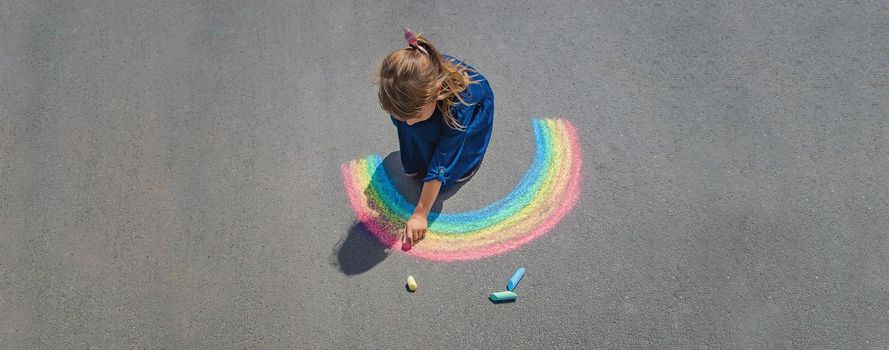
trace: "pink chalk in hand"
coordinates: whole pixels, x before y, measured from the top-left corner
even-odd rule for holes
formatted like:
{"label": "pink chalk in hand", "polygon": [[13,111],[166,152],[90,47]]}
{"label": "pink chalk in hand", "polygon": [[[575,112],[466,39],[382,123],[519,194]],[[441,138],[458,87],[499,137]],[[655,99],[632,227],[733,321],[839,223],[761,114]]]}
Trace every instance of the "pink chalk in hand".
{"label": "pink chalk in hand", "polygon": [[412,244],[408,241],[406,228],[403,233],[401,243],[401,247],[402,251],[407,251],[411,249],[412,248]]}

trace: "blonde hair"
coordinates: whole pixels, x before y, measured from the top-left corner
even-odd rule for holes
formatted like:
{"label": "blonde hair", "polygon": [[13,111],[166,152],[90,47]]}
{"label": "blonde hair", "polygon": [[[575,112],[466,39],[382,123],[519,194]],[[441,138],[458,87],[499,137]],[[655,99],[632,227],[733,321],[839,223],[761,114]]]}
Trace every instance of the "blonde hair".
{"label": "blonde hair", "polygon": [[382,109],[399,118],[412,118],[418,114],[426,104],[437,100],[436,108],[440,109],[445,123],[450,127],[457,130],[465,129],[451,113],[451,108],[457,104],[470,105],[459,95],[471,84],[476,83],[469,74],[471,69],[448,62],[428,40],[421,35],[417,35],[417,46],[422,46],[429,55],[410,45],[404,48],[394,51],[385,58],[380,68],[378,98]]}

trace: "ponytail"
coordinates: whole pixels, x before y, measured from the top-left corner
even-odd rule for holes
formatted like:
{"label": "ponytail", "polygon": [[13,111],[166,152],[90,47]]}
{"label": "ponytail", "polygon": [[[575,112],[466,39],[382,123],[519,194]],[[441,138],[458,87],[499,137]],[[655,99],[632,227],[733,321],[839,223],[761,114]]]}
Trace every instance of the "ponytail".
{"label": "ponytail", "polygon": [[448,61],[431,42],[419,34],[417,37],[418,45],[424,48],[436,69],[439,73],[435,82],[437,86],[442,86],[436,97],[444,120],[447,125],[452,128],[461,131],[465,129],[453,115],[451,111],[454,106],[460,104],[468,106],[472,104],[466,102],[460,95],[463,91],[467,89],[469,84],[479,83],[473,80],[470,75],[471,69]]}
{"label": "ponytail", "polygon": [[405,38],[408,42],[408,46],[392,53],[385,58],[380,69],[380,86],[378,94],[381,107],[391,114],[403,117],[416,115],[428,103],[437,101],[437,108],[441,110],[444,122],[454,130],[465,130],[450,110],[459,104],[470,106],[460,95],[470,84],[479,83],[471,79],[476,75],[470,75],[471,69],[447,60],[431,42],[421,35],[415,35],[409,30],[405,28]]}

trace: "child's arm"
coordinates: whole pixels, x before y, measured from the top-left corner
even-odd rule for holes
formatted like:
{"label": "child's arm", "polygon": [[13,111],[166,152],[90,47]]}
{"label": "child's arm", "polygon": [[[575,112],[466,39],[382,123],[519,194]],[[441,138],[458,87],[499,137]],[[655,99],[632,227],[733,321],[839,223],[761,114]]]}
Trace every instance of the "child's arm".
{"label": "child's arm", "polygon": [[427,230],[427,217],[440,190],[442,183],[438,180],[431,180],[424,183],[416,208],[412,215],[406,223],[405,234],[403,238],[403,242],[408,241],[412,246],[415,240],[423,239]]}

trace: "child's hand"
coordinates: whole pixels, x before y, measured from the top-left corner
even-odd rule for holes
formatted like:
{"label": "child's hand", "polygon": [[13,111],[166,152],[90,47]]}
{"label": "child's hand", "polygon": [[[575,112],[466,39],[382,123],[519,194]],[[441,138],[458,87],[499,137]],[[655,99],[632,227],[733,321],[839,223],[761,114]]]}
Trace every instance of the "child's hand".
{"label": "child's hand", "polygon": [[414,242],[420,240],[425,236],[427,229],[427,219],[424,215],[413,214],[406,223],[405,232],[404,231],[403,243],[408,243],[412,246]]}

